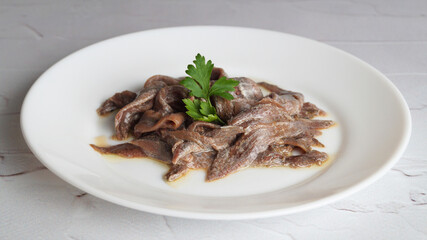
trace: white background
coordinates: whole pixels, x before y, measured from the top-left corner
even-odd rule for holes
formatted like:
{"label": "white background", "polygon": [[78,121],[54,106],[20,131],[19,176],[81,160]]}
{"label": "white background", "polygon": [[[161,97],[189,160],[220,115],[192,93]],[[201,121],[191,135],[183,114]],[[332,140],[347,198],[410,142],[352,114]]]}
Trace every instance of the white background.
{"label": "white background", "polygon": [[[391,1],[387,0],[365,1],[340,1],[336,0],[306,1],[253,0],[245,1],[172,1],[110,1],[0,0],[0,239],[243,239],[427,239],[427,5],[427,1]],[[86,194],[61,180],[43,167],[39,161],[31,154],[22,137],[19,125],[20,107],[27,91],[40,74],[54,63],[72,52],[95,42],[126,33],[155,28],[182,25],[225,25],[264,28],[298,35],[321,41],[351,53],[373,65],[388,76],[402,93],[408,102],[413,120],[413,132],[408,148],[398,163],[382,178],[367,188],[343,200],[318,209],[291,215],[266,219],[237,221],[213,221],[191,220],[160,216],[124,208]]]}

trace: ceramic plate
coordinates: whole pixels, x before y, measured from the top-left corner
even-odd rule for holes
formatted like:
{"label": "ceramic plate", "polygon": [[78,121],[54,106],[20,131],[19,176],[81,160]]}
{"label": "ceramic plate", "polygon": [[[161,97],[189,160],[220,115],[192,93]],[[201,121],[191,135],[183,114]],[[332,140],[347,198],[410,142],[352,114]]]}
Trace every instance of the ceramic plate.
{"label": "ceramic plate", "polygon": [[[27,94],[22,108],[21,123],[23,134],[32,151],[50,170],[69,183],[93,195],[111,202],[139,210],[178,217],[208,219],[236,219],[257,218],[297,212],[327,204],[347,196],[365,187],[384,174],[400,157],[408,142],[411,126],[409,110],[402,96],[396,88],[383,74],[359,59],[333,47],[311,40],[287,34],[269,31],[234,27],[199,26],[161,29],[139,32],[118,37],[89,46],[68,56],[47,70],[35,83]],[[204,181],[205,171],[194,171],[175,183],[167,184],[162,177],[168,168],[150,159],[124,159],[101,156],[90,147],[91,143],[116,143],[109,138],[113,133],[113,118],[99,118],[95,110],[104,100],[119,91],[128,90],[137,91],[151,75],[159,74],[182,77],[187,66],[197,53],[201,53],[220,67],[224,68],[230,76],[246,76],[258,81],[267,81],[278,85],[283,88],[303,93],[308,101],[312,101],[328,112],[327,118],[336,121],[336,126],[325,131],[319,140],[327,146],[323,149],[332,157],[324,166],[305,169],[273,168],[253,168],[244,170],[223,179],[210,183]]]}

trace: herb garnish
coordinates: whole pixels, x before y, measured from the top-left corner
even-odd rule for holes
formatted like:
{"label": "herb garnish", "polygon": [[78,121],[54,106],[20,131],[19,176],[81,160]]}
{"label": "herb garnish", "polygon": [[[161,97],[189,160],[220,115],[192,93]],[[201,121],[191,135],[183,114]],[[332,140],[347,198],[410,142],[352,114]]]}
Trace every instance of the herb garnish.
{"label": "herb garnish", "polygon": [[235,99],[229,92],[235,91],[234,87],[240,83],[232,79],[227,79],[226,77],[222,77],[216,81],[211,87],[210,84],[210,78],[214,65],[211,60],[205,62],[205,57],[200,55],[200,52],[193,61],[194,65],[188,65],[186,72],[190,77],[187,77],[179,83],[190,90],[190,96],[198,97],[193,99],[188,98],[183,100],[188,111],[186,113],[195,120],[210,122],[215,122],[225,125],[224,121],[221,120],[217,114],[215,107],[211,104],[210,97],[215,95],[230,100]]}

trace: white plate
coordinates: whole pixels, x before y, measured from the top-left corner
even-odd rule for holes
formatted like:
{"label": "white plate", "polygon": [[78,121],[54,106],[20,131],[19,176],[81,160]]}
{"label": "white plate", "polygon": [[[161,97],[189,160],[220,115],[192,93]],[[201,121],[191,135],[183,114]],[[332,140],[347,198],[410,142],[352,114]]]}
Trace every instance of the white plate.
{"label": "white plate", "polygon": [[[53,66],[40,77],[28,92],[22,108],[21,123],[23,134],[32,151],[50,170],[69,183],[100,198],[125,206],[149,212],[179,217],[209,219],[237,219],[265,217],[302,211],[333,202],[361,189],[380,177],[397,161],[405,149],[410,135],[411,125],[409,110],[402,96],[393,84],[382,74],[364,62],[342,51],[318,42],[295,36],[271,31],[231,27],[201,26],[160,29],[135,33],[118,37],[95,44],[70,55]],[[162,175],[167,171],[166,167],[151,160],[121,160],[103,157],[88,146],[99,136],[111,136],[113,132],[112,118],[99,118],[95,111],[102,101],[115,93],[126,89],[137,91],[148,77],[155,74],[182,76],[186,67],[198,52],[229,72],[229,76],[247,76],[257,80],[269,81],[287,89],[302,92],[308,100],[327,110],[329,117],[338,123],[336,127],[326,130],[320,140],[326,145],[325,151],[331,155],[331,160],[322,167],[303,169],[274,168],[270,169],[247,169],[221,180],[211,183],[204,182],[205,172],[195,171],[176,183],[168,184],[162,180]]]}

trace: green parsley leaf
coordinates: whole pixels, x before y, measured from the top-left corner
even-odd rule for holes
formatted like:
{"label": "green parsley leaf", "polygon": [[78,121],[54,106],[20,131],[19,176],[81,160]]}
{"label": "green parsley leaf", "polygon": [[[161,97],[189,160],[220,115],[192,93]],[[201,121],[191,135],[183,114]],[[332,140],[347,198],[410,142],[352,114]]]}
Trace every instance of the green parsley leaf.
{"label": "green parsley leaf", "polygon": [[211,115],[216,115],[216,109],[207,102],[201,102],[200,107],[200,113],[201,113],[206,116]]}
{"label": "green parsley leaf", "polygon": [[225,99],[230,100],[234,99],[234,98],[230,93],[226,92],[219,92],[221,93],[216,93],[215,95],[225,98]]}
{"label": "green parsley leaf", "polygon": [[210,79],[214,65],[211,60],[206,61],[205,57],[197,53],[195,60],[193,61],[194,65],[188,65],[186,72],[190,77],[187,77],[179,83],[190,90],[190,95],[201,99],[183,99],[184,102],[188,111],[186,113],[191,117],[196,120],[210,122],[216,122],[221,124],[225,124],[219,117],[216,112],[216,110],[211,103],[210,98],[212,96],[219,96],[231,101],[234,97],[228,92],[234,91],[239,82],[232,79],[227,79],[226,77],[222,77],[215,82],[211,87],[210,84]]}
{"label": "green parsley leaf", "polygon": [[186,113],[191,117],[194,119],[198,118],[202,118],[203,116],[200,112],[199,108],[200,109],[201,108],[200,105],[201,101],[197,99],[196,99],[193,101],[189,99],[183,99],[183,102],[187,105],[185,106],[188,111]]}
{"label": "green parsley leaf", "polygon": [[[227,79],[226,77],[222,77],[216,81],[212,86],[210,89],[209,94],[209,96],[217,95],[225,98],[228,100],[232,100],[234,97],[230,94],[228,92],[236,90],[233,88],[236,87],[239,83],[239,82],[232,79]],[[227,94],[222,94],[225,93]]]}
{"label": "green parsley leaf", "polygon": [[195,119],[200,121],[211,122],[220,121],[219,117],[218,116],[218,115],[209,114],[208,116],[203,116],[203,118],[202,118]]}
{"label": "green parsley leaf", "polygon": [[202,90],[200,86],[197,84],[195,80],[189,77],[187,77],[181,81],[180,84],[184,86],[190,90],[190,95],[193,96],[202,98],[206,95],[204,95]]}
{"label": "green parsley leaf", "polygon": [[201,87],[205,96],[208,95],[210,82],[210,78],[214,65],[210,60],[206,63],[205,62],[205,57],[200,55],[201,54],[197,54],[196,59],[196,60],[192,62],[196,65],[195,66],[191,65],[188,65],[186,72],[186,73],[194,79]]}

